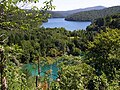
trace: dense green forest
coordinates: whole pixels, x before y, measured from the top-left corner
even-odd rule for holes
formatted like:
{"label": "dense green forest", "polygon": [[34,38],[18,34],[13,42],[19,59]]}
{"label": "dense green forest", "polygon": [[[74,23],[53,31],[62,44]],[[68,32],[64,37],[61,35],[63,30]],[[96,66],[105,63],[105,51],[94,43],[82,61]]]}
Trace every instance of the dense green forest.
{"label": "dense green forest", "polygon": [[[109,16],[95,20],[91,25],[87,27],[87,30],[68,31],[63,28],[47,28],[41,27],[39,26],[50,17],[45,11],[55,8],[51,5],[52,1],[45,2],[45,6],[40,11],[35,9],[29,11],[20,9],[14,5],[19,1],[15,2],[11,1],[7,2],[3,0],[0,5],[1,10],[0,13],[0,72],[0,76],[1,81],[0,82],[0,86],[1,90],[43,90],[41,89],[48,90],[46,89],[53,90],[110,90],[119,90],[120,86],[120,14],[116,14],[111,16]],[[38,68],[39,63],[48,64],[54,63],[55,62],[59,62],[58,66],[60,69],[58,72],[59,81],[54,81],[54,80],[49,83],[50,79],[47,75],[51,73],[49,70],[44,77],[36,76],[31,76],[29,71],[23,70],[22,65],[31,63],[38,64],[34,66]],[[47,88],[44,88],[44,84],[46,85],[49,84]]]}
{"label": "dense green forest", "polygon": [[103,18],[99,18],[95,20],[92,24],[87,27],[87,31],[98,31],[99,33],[100,30],[104,30],[105,32],[106,28],[110,28],[115,29],[116,28],[120,29],[120,14],[114,14],[116,15],[107,16]]}
{"label": "dense green forest", "polygon": [[80,12],[70,15],[65,18],[65,20],[72,21],[92,21],[98,18],[102,18],[106,16],[114,15],[115,14],[120,13],[120,6],[113,6],[115,7],[111,7],[100,10],[94,10],[88,11]]}
{"label": "dense green forest", "polygon": [[101,6],[97,6],[93,7],[83,8],[71,10],[65,11],[48,11],[49,14],[51,14],[51,18],[65,18],[67,16],[71,15],[75,13],[86,11],[95,10],[100,10],[105,8],[107,7]]}
{"label": "dense green forest", "polygon": [[63,18],[66,17],[61,14],[62,13],[52,11],[48,11],[48,12],[51,16],[51,18]]}

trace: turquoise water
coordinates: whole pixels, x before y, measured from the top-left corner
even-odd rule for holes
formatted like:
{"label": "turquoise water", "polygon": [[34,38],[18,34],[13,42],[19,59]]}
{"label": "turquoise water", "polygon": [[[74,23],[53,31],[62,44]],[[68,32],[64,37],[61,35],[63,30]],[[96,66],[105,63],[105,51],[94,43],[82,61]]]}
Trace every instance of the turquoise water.
{"label": "turquoise water", "polygon": [[85,30],[87,26],[91,24],[91,22],[85,22],[71,21],[67,21],[63,19],[65,18],[52,18],[47,20],[49,21],[45,23],[44,22],[42,26],[46,28],[56,28],[54,27],[61,28],[62,27],[66,29],[66,30],[70,30],[70,31],[84,29]]}
{"label": "turquoise water", "polygon": [[[56,63],[53,64],[47,65],[45,65],[40,67],[40,76],[45,77],[43,76],[48,75],[48,77],[54,80],[56,80],[58,77],[58,68]],[[24,65],[23,69],[28,71],[29,72],[31,76],[37,76],[38,74],[38,66],[34,64],[28,64]],[[51,73],[50,74],[46,74],[46,72],[48,72],[51,71]]]}

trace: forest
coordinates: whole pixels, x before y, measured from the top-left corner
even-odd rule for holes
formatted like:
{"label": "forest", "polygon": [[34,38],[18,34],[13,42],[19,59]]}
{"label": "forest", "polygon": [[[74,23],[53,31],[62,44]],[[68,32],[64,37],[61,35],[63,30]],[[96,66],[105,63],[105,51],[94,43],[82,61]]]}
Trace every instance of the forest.
{"label": "forest", "polygon": [[82,8],[70,10],[64,11],[48,11],[49,14],[51,14],[51,18],[64,18],[70,15],[80,12],[94,10],[99,10],[107,8],[103,6],[93,6],[95,7]]}
{"label": "forest", "polygon": [[[0,6],[0,64],[0,86],[1,90],[119,90],[120,86],[120,13],[108,16],[102,15],[106,17],[99,18],[93,21],[91,25],[87,27],[87,30],[81,30],[69,31],[63,28],[48,28],[40,27],[40,25],[47,20],[50,16],[46,11],[55,8],[52,5],[52,0],[44,2],[45,6],[40,11],[35,7],[31,10],[24,10],[17,7],[16,3],[21,2],[18,0],[15,2],[12,0],[10,1],[2,0]],[[48,76],[52,71],[47,71],[44,77],[38,76],[40,75],[34,76],[30,75],[30,72],[24,69],[23,66],[26,64],[32,63],[35,64],[35,67],[39,67],[39,65],[44,64],[42,65],[54,63],[58,61],[58,67],[60,68],[58,72],[58,76],[59,80],[52,80],[51,82]],[[30,1],[26,0],[21,0],[21,1],[37,2],[37,0]],[[39,71],[38,69],[38,73],[40,73]]]}
{"label": "forest", "polygon": [[65,16],[65,20],[72,21],[92,21],[98,18],[101,18],[112,15],[119,13],[120,13],[120,6],[113,6],[115,7],[111,7],[100,10],[93,10],[89,11],[79,12],[74,14],[68,15],[66,18]]}

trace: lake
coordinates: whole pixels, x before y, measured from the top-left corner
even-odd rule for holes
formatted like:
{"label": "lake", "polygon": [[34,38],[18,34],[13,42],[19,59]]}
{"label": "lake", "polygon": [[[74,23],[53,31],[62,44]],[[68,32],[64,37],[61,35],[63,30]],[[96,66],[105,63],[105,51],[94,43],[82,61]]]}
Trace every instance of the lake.
{"label": "lake", "polygon": [[85,30],[87,26],[91,24],[91,22],[85,22],[71,21],[67,21],[63,19],[65,18],[52,18],[47,20],[49,21],[45,23],[44,22],[42,26],[46,28],[56,28],[54,27],[61,28],[62,27],[66,29],[66,30],[70,30],[70,31],[84,29]]}
{"label": "lake", "polygon": [[[44,77],[46,74],[46,72],[51,71],[51,72],[48,76],[50,79],[55,80],[58,78],[58,70],[59,70],[57,66],[57,63],[52,63],[54,64],[44,65],[45,66],[39,65],[41,66],[40,69],[40,76]],[[35,64],[31,64],[33,63],[29,64],[25,64],[23,67],[23,70],[28,71],[31,76],[38,76],[38,66]]]}

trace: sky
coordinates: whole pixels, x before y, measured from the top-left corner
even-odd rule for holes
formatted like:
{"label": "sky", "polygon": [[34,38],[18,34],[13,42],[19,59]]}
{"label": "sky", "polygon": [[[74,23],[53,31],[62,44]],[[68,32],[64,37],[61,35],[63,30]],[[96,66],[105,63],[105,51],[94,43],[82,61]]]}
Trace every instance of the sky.
{"label": "sky", "polygon": [[[120,0],[53,0],[53,5],[56,6],[55,12],[56,11],[63,11],[76,9],[83,8],[91,7],[96,6],[103,6],[107,7],[116,6],[120,6]],[[42,2],[46,1],[44,0],[40,0],[39,3],[35,4],[29,4],[25,6],[24,7],[24,8],[28,8],[34,5],[38,7],[39,9],[42,5]]]}

